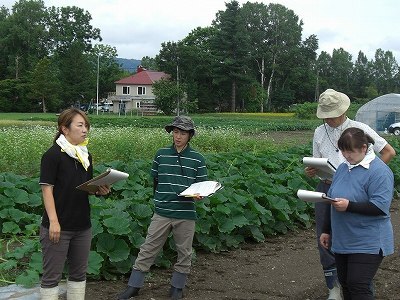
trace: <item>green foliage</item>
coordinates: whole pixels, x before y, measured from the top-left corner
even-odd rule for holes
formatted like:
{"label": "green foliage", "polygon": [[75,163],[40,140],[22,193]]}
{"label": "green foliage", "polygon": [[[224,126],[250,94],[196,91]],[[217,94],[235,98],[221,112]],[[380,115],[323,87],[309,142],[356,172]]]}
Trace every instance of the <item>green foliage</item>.
{"label": "green foliage", "polygon": [[294,106],[295,116],[300,119],[315,119],[316,117],[316,113],[318,104],[317,102],[309,103],[311,102],[306,102],[302,104],[297,104]]}
{"label": "green foliage", "polygon": [[175,110],[176,110],[178,102],[178,96],[180,100],[184,93],[182,87],[183,86],[178,86],[176,82],[169,80],[162,79],[158,81],[153,84],[153,92],[156,97],[155,102],[157,108],[163,111],[167,115],[172,115]]}
{"label": "green foliage", "polygon": [[[280,234],[301,226],[311,226],[311,206],[298,201],[295,196],[296,188],[309,186],[308,180],[304,177],[298,156],[309,152],[307,147],[294,149],[284,154],[276,152],[258,154],[237,152],[206,155],[210,178],[218,178],[225,187],[213,196],[197,202],[198,217],[194,248],[216,252],[240,246],[245,240],[263,241],[267,235]],[[129,173],[130,177],[126,180],[113,185],[113,191],[108,198],[91,197],[93,236],[88,272],[93,278],[113,279],[130,271],[131,264],[145,238],[150,219],[153,213],[152,194],[152,182],[149,175],[151,160],[135,160],[128,163],[117,161],[95,166],[95,172],[100,173],[109,166]],[[1,253],[0,275],[12,271],[18,274],[15,280],[20,284],[29,285],[36,283],[41,272],[40,253],[38,234],[42,209],[38,179],[6,173],[0,173],[0,207],[2,242],[6,247]],[[173,240],[169,240],[163,252],[156,261],[157,266],[169,266],[175,257]]]}
{"label": "green foliage", "polygon": [[[262,136],[273,130],[290,130],[315,128],[315,120],[300,122],[288,115],[244,114],[211,114],[202,116],[192,116],[199,128],[192,145],[205,154],[210,179],[219,180],[225,187],[214,195],[196,203],[199,218],[196,224],[196,232],[194,240],[194,249],[216,252],[236,248],[246,241],[262,242],[268,236],[286,233],[300,227],[310,227],[313,221],[313,208],[311,204],[297,200],[296,189],[312,189],[317,182],[306,177],[299,157],[310,155],[311,147],[309,142],[301,146],[292,147],[291,142],[270,141]],[[90,196],[92,224],[92,247],[89,258],[88,274],[90,278],[113,280],[130,272],[132,264],[146,235],[154,209],[152,201],[153,191],[149,170],[156,149],[170,142],[170,138],[164,131],[163,126],[171,121],[171,117],[133,118],[92,117],[98,127],[92,129],[90,148],[95,160],[94,171],[97,175],[109,167],[130,173],[129,178],[113,185],[111,194],[105,198]],[[15,175],[11,170],[0,174],[0,279],[29,286],[37,282],[41,273],[41,252],[38,235],[43,206],[37,177],[41,154],[50,146],[54,131],[46,126],[27,127],[3,127],[0,132],[0,145],[3,155],[2,160],[8,163],[1,165],[2,171],[8,165],[17,166],[29,162],[37,169],[29,176]],[[156,259],[156,266],[168,267],[174,262],[176,255],[173,239],[169,238],[162,252]],[[395,189],[400,190],[399,158],[395,157],[390,165],[395,175]],[[396,137],[388,138],[399,154],[400,142]],[[40,123],[55,119],[55,115],[42,115]],[[130,127],[123,127],[123,121],[129,123]],[[11,115],[14,120],[21,117]],[[18,154],[11,149],[18,148]],[[99,160],[108,163],[98,164]],[[35,118],[24,117],[30,121]]]}
{"label": "green foliage", "polygon": [[[279,145],[264,132],[281,131],[312,130],[321,121],[317,120],[309,120],[300,122],[289,114],[275,114],[271,115],[263,114],[212,114],[208,115],[192,115],[198,133],[192,143],[201,153],[229,152],[233,145],[244,151],[262,152],[269,149],[284,148],[291,145],[291,141],[280,141]],[[138,117],[96,116],[90,115],[92,125],[89,138],[89,149],[94,158],[94,162],[118,160],[123,161],[129,161],[138,157],[145,158],[151,158],[157,149],[171,142],[171,137],[163,130],[164,126],[172,121],[172,117]],[[41,123],[46,124],[57,119],[56,114],[2,114],[0,118],[11,119],[10,123],[17,126],[12,126],[8,123],[0,127],[0,153],[7,153],[0,158],[0,170],[14,172],[19,174],[32,175],[38,175],[41,156],[51,145],[56,129],[54,122],[52,127],[35,125],[25,127],[23,124]],[[16,119],[22,119],[27,121],[14,121]],[[11,151],[11,149],[18,149],[18,151]]]}
{"label": "green foliage", "polygon": [[[306,102],[302,104],[296,104],[293,108],[295,112],[295,116],[300,119],[316,120],[317,119],[316,114],[317,110],[318,102],[312,102],[314,103]],[[351,104],[346,114],[350,119],[354,119],[356,114],[358,110],[362,105],[363,104],[355,103],[351,103]]]}

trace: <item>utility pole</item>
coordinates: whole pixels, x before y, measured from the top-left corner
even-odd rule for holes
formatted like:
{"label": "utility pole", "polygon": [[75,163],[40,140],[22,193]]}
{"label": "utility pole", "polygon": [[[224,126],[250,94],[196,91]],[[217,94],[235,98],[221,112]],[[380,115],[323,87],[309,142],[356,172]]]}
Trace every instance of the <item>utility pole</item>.
{"label": "utility pole", "polygon": [[96,115],[98,115],[99,105],[99,62],[100,54],[98,54],[97,59],[98,57],[97,64],[97,87],[96,100],[97,98],[96,105]]}
{"label": "utility pole", "polygon": [[179,64],[177,60],[177,114],[179,117],[180,113],[180,105],[179,84]]}

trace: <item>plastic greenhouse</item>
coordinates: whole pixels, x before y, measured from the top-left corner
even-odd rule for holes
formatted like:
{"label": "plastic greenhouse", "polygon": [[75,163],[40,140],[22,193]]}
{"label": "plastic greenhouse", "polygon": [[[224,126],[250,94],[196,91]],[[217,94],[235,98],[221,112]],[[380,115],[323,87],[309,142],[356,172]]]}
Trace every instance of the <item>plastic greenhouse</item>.
{"label": "plastic greenhouse", "polygon": [[391,123],[400,122],[400,94],[395,94],[393,93],[380,96],[372,100],[360,107],[355,116],[355,120],[362,122],[368,125],[376,131],[381,132],[385,131]]}

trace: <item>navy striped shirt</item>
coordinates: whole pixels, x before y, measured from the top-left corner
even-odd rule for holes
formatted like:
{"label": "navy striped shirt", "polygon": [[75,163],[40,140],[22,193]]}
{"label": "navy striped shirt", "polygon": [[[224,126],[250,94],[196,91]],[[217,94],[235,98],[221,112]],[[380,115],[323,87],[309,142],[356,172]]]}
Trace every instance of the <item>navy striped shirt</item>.
{"label": "navy striped shirt", "polygon": [[194,201],[192,198],[180,197],[178,195],[193,183],[207,180],[207,170],[204,158],[201,154],[192,149],[189,145],[182,151],[178,153],[173,145],[167,148],[162,148],[158,150],[152,164],[151,175],[158,180],[157,187],[154,196],[155,209],[156,213],[164,217],[182,219],[197,219]]}

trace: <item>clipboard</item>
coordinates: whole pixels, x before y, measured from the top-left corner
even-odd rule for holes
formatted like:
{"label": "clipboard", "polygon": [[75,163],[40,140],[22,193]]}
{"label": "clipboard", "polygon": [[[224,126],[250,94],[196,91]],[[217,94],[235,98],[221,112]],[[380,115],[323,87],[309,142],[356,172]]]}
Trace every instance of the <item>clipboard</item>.
{"label": "clipboard", "polygon": [[336,167],[326,158],[305,157],[303,159],[303,164],[308,167],[311,167],[317,169],[317,173],[316,174],[319,178],[323,180],[326,179],[332,179],[333,175],[336,171]]}
{"label": "clipboard", "polygon": [[297,192],[297,195],[299,199],[303,200],[303,201],[316,203],[317,202],[328,202],[337,201],[336,199],[329,197],[324,193],[299,189]]}
{"label": "clipboard", "polygon": [[203,182],[194,183],[178,195],[179,196],[189,197],[193,197],[197,196],[206,197],[211,195],[222,188],[222,186],[219,182],[215,181],[201,181]]}
{"label": "clipboard", "polygon": [[110,185],[118,181],[123,180],[129,177],[129,174],[127,173],[112,169],[113,168],[108,168],[105,172],[86,182],[76,187],[77,189],[91,193],[95,193],[98,189],[99,186],[104,185]]}

